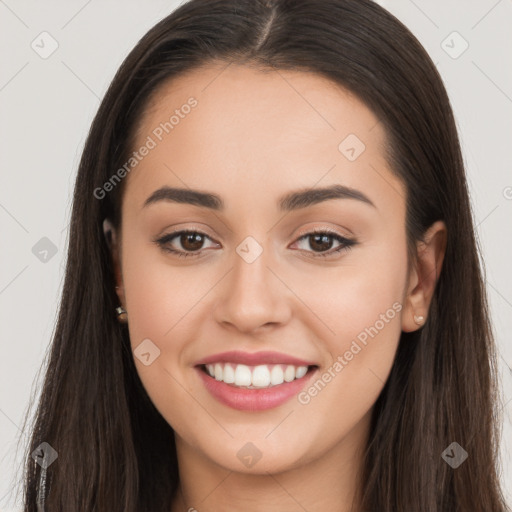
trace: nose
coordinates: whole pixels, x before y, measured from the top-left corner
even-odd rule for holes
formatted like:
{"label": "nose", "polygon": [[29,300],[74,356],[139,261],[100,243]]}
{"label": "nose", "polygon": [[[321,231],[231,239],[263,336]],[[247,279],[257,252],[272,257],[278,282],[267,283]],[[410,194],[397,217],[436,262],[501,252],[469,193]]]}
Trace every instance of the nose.
{"label": "nose", "polygon": [[233,267],[224,280],[219,291],[218,300],[215,309],[215,319],[219,323],[245,333],[256,331],[273,326],[275,328],[288,322],[291,316],[293,294],[283,281],[273,263],[268,250],[264,250],[254,261],[247,260],[235,252],[233,256]]}

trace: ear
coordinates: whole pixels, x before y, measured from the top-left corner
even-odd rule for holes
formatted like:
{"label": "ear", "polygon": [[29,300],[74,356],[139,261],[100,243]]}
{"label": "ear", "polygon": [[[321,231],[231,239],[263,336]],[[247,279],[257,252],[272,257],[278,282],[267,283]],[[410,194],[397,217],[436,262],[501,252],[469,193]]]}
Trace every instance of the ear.
{"label": "ear", "polygon": [[120,250],[118,238],[119,238],[111,221],[106,218],[103,223],[103,232],[111,255],[115,279],[116,292],[118,296],[121,306],[125,307],[124,287],[122,277],[120,261]]}
{"label": "ear", "polygon": [[407,294],[404,302],[405,306],[402,312],[402,331],[411,332],[420,328],[426,321],[429,308],[441,270],[446,250],[447,230],[444,221],[437,221],[425,232],[424,241],[417,242],[417,257],[411,269],[409,277]]}

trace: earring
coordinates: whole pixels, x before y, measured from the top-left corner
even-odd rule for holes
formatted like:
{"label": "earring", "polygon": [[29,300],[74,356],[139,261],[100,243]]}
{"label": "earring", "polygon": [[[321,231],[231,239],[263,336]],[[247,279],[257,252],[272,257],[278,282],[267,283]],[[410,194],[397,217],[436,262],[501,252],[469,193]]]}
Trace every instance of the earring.
{"label": "earring", "polygon": [[424,317],[422,316],[420,316],[414,315],[414,322],[419,325],[422,325],[424,321]]}
{"label": "earring", "polygon": [[127,311],[121,306],[120,306],[116,308],[116,312],[118,320],[121,323],[126,323],[127,321]]}

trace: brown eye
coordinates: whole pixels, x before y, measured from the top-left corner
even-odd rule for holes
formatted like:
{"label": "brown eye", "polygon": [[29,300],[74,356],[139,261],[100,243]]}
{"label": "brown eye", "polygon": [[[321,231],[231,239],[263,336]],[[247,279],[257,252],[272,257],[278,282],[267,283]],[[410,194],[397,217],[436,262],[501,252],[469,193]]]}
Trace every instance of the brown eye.
{"label": "brown eye", "polygon": [[164,250],[180,257],[197,256],[201,253],[206,239],[210,239],[209,235],[196,231],[179,231],[165,235],[153,241]]}
{"label": "brown eye", "polygon": [[320,234],[314,234],[312,235],[308,235],[309,239],[310,247],[315,251],[322,252],[331,248],[333,244],[333,239],[332,235]]}
{"label": "brown eye", "polygon": [[[325,231],[315,231],[301,236],[298,240],[299,244],[305,241],[307,246],[312,250],[300,246],[299,249],[314,253],[314,257],[326,257],[334,255],[344,250],[348,250],[353,246],[357,244],[356,240],[349,239],[342,236],[337,233],[323,230]],[[333,245],[336,242],[340,245],[332,249]]]}
{"label": "brown eye", "polygon": [[179,239],[182,246],[185,250],[190,251],[194,251],[199,250],[204,242],[204,236],[199,233],[185,233],[181,234]]}

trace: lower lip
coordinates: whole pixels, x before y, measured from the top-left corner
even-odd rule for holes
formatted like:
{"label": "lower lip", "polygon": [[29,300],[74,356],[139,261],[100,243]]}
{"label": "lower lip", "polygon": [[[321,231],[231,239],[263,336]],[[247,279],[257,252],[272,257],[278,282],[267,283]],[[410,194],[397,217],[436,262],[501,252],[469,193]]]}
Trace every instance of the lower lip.
{"label": "lower lip", "polygon": [[217,380],[209,375],[200,367],[196,367],[203,382],[210,393],[218,400],[225,405],[238,410],[251,411],[259,411],[274,408],[284,403],[301,391],[316,372],[317,368],[309,369],[307,373],[301,378],[268,388],[254,389],[240,388]]}

